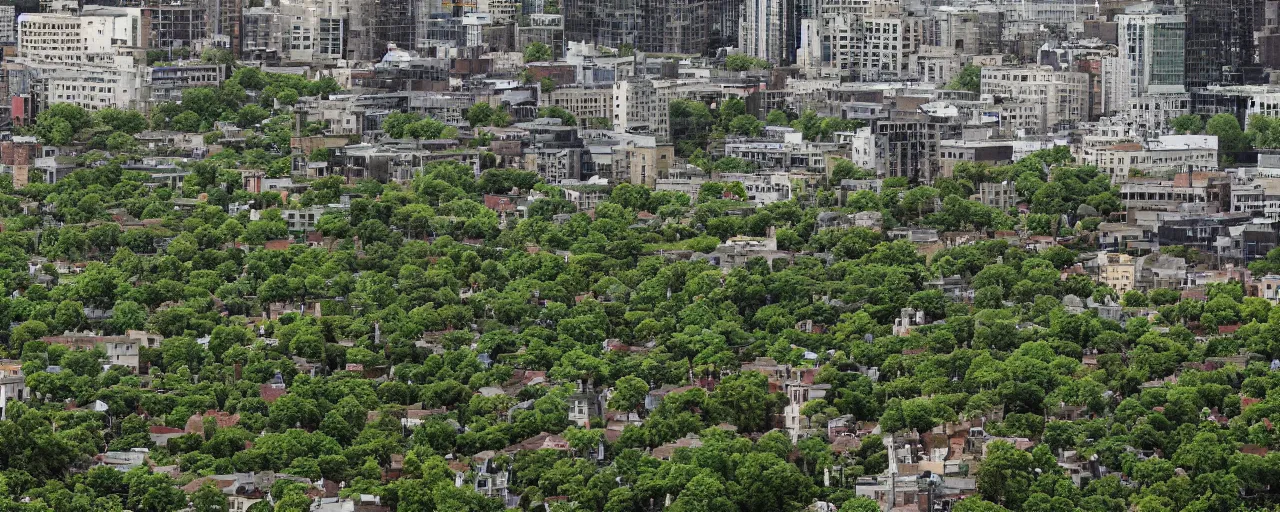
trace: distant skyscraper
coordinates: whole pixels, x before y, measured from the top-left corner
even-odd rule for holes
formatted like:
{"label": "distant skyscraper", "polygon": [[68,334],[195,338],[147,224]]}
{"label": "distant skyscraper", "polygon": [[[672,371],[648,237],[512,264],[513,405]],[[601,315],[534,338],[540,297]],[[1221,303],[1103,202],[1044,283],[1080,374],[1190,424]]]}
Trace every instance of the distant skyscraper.
{"label": "distant skyscraper", "polygon": [[739,46],[744,54],[776,64],[786,65],[794,61],[795,48],[787,48],[791,45],[789,28],[794,15],[794,2],[790,0],[745,0],[739,31]]}
{"label": "distant skyscraper", "polygon": [[1186,87],[1204,87],[1211,84],[1234,85],[1256,82],[1261,79],[1261,67],[1256,60],[1254,33],[1255,18],[1262,15],[1261,1],[1257,0],[1188,0],[1186,4],[1185,81]]}
{"label": "distant skyscraper", "polygon": [[561,11],[565,16],[565,37],[567,41],[588,42],[616,48],[625,44],[644,52],[699,54],[707,52],[711,48],[713,15],[709,6],[721,0],[565,0]]}
{"label": "distant skyscraper", "polygon": [[1103,67],[1104,111],[1111,112],[1128,109],[1132,98],[1152,94],[1173,94],[1186,92],[1184,86],[1186,66],[1185,59],[1186,17],[1182,15],[1141,14],[1137,15],[1119,15],[1115,17],[1118,30],[1118,40],[1119,56],[1105,59]]}
{"label": "distant skyscraper", "polygon": [[708,21],[711,39],[710,43],[711,49],[734,46],[738,46],[741,13],[743,4],[743,0],[710,0],[708,4]]}

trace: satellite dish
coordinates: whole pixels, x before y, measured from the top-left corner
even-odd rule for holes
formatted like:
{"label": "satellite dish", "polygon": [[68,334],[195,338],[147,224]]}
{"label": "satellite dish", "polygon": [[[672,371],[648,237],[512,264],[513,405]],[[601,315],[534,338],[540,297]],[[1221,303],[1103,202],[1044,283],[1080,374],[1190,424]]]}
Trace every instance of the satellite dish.
{"label": "satellite dish", "polygon": [[865,342],[870,343],[874,342],[874,337],[871,333],[867,333],[864,337]]}

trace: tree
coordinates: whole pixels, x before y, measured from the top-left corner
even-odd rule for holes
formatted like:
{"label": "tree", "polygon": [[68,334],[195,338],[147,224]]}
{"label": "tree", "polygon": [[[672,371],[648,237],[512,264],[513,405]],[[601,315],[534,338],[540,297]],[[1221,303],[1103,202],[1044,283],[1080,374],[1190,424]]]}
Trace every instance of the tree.
{"label": "tree", "polygon": [[987,446],[987,454],[978,472],[977,480],[978,494],[984,500],[1002,506],[1006,505],[1016,510],[1028,496],[1032,481],[1031,464],[1031,455],[1019,450],[1006,441],[994,441]]}
{"label": "tree", "polygon": [[191,495],[192,512],[229,512],[230,508],[228,497],[224,494],[215,486],[211,483],[206,483]]}
{"label": "tree", "polygon": [[175,130],[188,133],[196,133],[201,131],[201,120],[199,114],[189,110],[181,113],[172,119],[171,123],[171,127]]}
{"label": "tree", "polygon": [[259,123],[271,117],[271,113],[264,108],[256,104],[249,104],[240,108],[236,116],[236,125],[242,128],[247,128],[255,126]]}
{"label": "tree", "polygon": [[392,112],[383,119],[381,127],[386,134],[393,138],[405,138],[409,126],[421,120],[422,116],[416,113],[404,112]]}
{"label": "tree", "polygon": [[610,399],[608,404],[611,409],[623,411],[632,411],[636,410],[645,403],[645,399],[649,392],[649,386],[642,379],[632,376],[624,376],[615,383],[614,390],[614,394]]}
{"label": "tree", "polygon": [[848,500],[840,507],[839,512],[878,512],[880,509],[879,503],[869,497],[861,496]]}
{"label": "tree", "polygon": [[541,42],[535,41],[526,46],[523,53],[525,63],[550,61],[553,57],[552,50],[549,46]]}
{"label": "tree", "polygon": [[981,67],[970,64],[966,64],[956,76],[947,84],[945,88],[951,90],[961,90],[976,93],[980,93],[981,75]]}
{"label": "tree", "polygon": [[134,137],[124,132],[116,132],[108,136],[106,143],[107,150],[115,153],[131,151],[137,147],[138,143]]}
{"label": "tree", "polygon": [[725,64],[726,68],[730,71],[746,71],[756,69],[768,69],[770,66],[769,62],[743,54],[732,54],[726,57]]}
{"label": "tree", "polygon": [[551,107],[545,107],[539,110],[538,115],[540,117],[560,119],[564,126],[578,126],[578,120],[573,114],[561,107],[555,106]]}
{"label": "tree", "polygon": [[1204,129],[1204,121],[1202,117],[1196,114],[1186,114],[1176,117],[1171,121],[1171,125],[1176,134],[1200,134]]}
{"label": "tree", "polygon": [[122,110],[114,108],[104,108],[94,113],[94,117],[97,122],[107,126],[116,131],[131,135],[139,133],[147,129],[148,124],[146,119],[142,114],[135,110]]}
{"label": "tree", "polygon": [[124,332],[128,330],[142,329],[145,325],[147,320],[147,310],[136,302],[129,300],[115,301],[115,303],[112,309],[112,317],[108,322],[116,332]]}
{"label": "tree", "polygon": [[1147,297],[1137,290],[1130,290],[1123,295],[1122,302],[1125,307],[1144,307],[1148,305]]}
{"label": "tree", "polygon": [[760,122],[756,117],[748,114],[743,114],[734,117],[729,124],[729,132],[733,134],[755,136],[759,136],[764,128],[764,123]]}
{"label": "tree", "polygon": [[742,432],[759,432],[765,429],[769,417],[774,411],[779,403],[779,398],[768,393],[767,380],[763,374],[758,372],[748,372],[727,377],[715,390],[711,396],[711,402],[719,407],[724,418],[730,423],[736,425]]}
{"label": "tree", "polygon": [[299,94],[297,90],[290,88],[283,88],[275,96],[275,100],[282,105],[292,105],[296,104],[299,98]]}
{"label": "tree", "polygon": [[841,158],[837,158],[831,172],[831,181],[837,183],[842,180],[851,179],[867,179],[875,176],[870,172],[861,168],[849,160]]}
{"label": "tree", "polygon": [[812,479],[802,473],[795,465],[787,463],[773,453],[756,452],[745,455],[735,471],[736,482],[741,486],[742,492],[736,495],[738,506],[744,512],[769,512],[787,510],[797,510],[810,504],[817,491]]}
{"label": "tree", "polygon": [[464,117],[472,127],[481,126],[504,126],[509,123],[509,116],[504,110],[496,109],[487,103],[477,103],[471,107],[464,113]]}
{"label": "tree", "polygon": [[779,110],[771,110],[766,117],[766,125],[771,126],[789,126],[790,121],[786,113]]}
{"label": "tree", "polygon": [[1205,129],[1205,134],[1218,136],[1218,149],[1221,163],[1226,164],[1234,162],[1235,154],[1247,149],[1247,140],[1238,121],[1233,114],[1226,113],[1216,115],[1209,119]]}

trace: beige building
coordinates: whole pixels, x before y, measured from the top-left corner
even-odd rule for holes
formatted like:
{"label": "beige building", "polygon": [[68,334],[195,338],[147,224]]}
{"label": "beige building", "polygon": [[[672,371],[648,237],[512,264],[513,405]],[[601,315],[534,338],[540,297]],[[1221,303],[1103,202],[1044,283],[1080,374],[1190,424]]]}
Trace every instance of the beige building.
{"label": "beige building", "polygon": [[1128,291],[1136,289],[1137,277],[1139,273],[1139,259],[1122,253],[1104,253],[1099,255],[1100,274],[1099,279],[1101,283],[1113,289],[1119,294],[1123,294]]}
{"label": "beige building", "polygon": [[544,102],[542,106],[547,107],[560,107],[573,114],[577,119],[581,127],[597,127],[596,123],[602,123],[598,127],[606,127],[612,124],[614,100],[611,86],[601,87],[588,87],[559,87],[543,96]]}
{"label": "beige building", "polygon": [[631,184],[644,186],[651,189],[655,188],[658,178],[664,177],[675,159],[674,146],[667,144],[657,144],[654,137],[642,137],[638,136],[624,139],[618,145],[613,147],[613,173],[618,180],[625,179]]}

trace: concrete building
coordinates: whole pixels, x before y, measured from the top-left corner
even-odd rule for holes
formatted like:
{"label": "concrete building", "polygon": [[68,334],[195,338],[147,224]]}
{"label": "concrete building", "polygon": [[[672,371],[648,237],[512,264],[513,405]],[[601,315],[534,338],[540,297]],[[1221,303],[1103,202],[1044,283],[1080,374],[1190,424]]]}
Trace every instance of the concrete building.
{"label": "concrete building", "polygon": [[[204,40],[209,36],[208,9],[200,3],[187,1],[149,5],[142,8],[142,17],[150,22],[147,37],[148,48],[170,50],[185,47],[190,48],[198,41]],[[175,57],[169,56],[165,60],[174,61]]]}
{"label": "concrete building", "polygon": [[786,34],[788,25],[796,23],[793,10],[788,8],[793,4],[790,0],[744,0],[739,31],[739,46],[744,54],[779,65],[791,63],[787,56],[795,50],[788,48]]}
{"label": "concrete building", "polygon": [[667,2],[641,2],[634,0],[565,0],[559,11],[565,14],[565,39],[569,41],[585,41],[615,48],[627,44],[642,52],[689,54],[701,54],[711,49],[712,36],[724,36],[722,24],[726,18],[733,19],[737,13],[724,13],[719,9],[721,0],[682,0]]}
{"label": "concrete building", "polygon": [[977,195],[978,201],[987,206],[1004,211],[1008,211],[1017,206],[1019,198],[1016,188],[1016,184],[1011,181],[997,182],[984,182],[979,185]]}
{"label": "concrete building", "polygon": [[1238,85],[1260,83],[1262,76],[1262,68],[1257,61],[1257,54],[1253,30],[1260,20],[1262,3],[1251,0],[1186,0],[1185,85],[1189,88],[1199,88],[1211,85]]}
{"label": "concrete building", "polygon": [[123,366],[129,368],[135,372],[139,371],[139,342],[124,336],[102,336],[91,333],[65,332],[61,335],[47,336],[41,339],[46,343],[61,345],[73,350],[88,350],[101,349],[105,355],[104,366]]}
{"label": "concrete building", "polygon": [[975,163],[997,166],[1014,163],[1012,142],[1001,141],[941,140],[938,144],[938,158],[942,177],[951,177],[957,164],[964,162]]}
{"label": "concrete building", "polygon": [[719,175],[718,180],[724,182],[738,182],[742,183],[747,194],[746,200],[756,206],[764,206],[777,202],[790,200],[793,196],[791,179],[787,173],[774,172],[762,174],[726,173]]}
{"label": "concrete building", "polygon": [[140,50],[146,50],[146,38],[142,32],[142,9],[122,8],[99,8],[92,6],[80,15],[58,14],[22,14],[18,19],[18,61],[37,71],[39,91],[43,103],[70,102],[91,110],[106,108],[139,108],[143,61]]}
{"label": "concrete building", "polygon": [[798,64],[812,76],[823,77],[842,77],[851,76],[855,67],[859,63],[858,54],[864,37],[861,17],[851,12],[829,11],[824,10],[817,19],[807,19],[802,21],[802,49],[798,56]]}
{"label": "concrete building", "polygon": [[1216,170],[1218,165],[1217,136],[1185,136],[1163,136],[1158,139],[1144,144],[1134,143],[1126,143],[1098,149],[1089,163],[1098,166],[1099,171],[1110,176],[1113,183],[1122,183],[1129,180],[1130,176],[1144,176],[1171,179],[1175,174],[1198,171]]}
{"label": "concrete building", "polygon": [[1090,118],[1089,76],[1085,73],[1066,71],[1055,71],[1049,68],[984,67],[981,72],[981,92],[1015,101],[1019,104],[1038,108],[1042,116],[1034,134],[1046,134]]}
{"label": "concrete building", "polygon": [[17,41],[16,18],[16,11],[13,5],[0,6],[0,43],[14,43]]}
{"label": "concrete building", "polygon": [[533,139],[532,144],[523,150],[524,161],[523,170],[539,173],[548,183],[555,184],[568,181],[576,181],[583,178],[582,170],[589,155],[576,127],[562,126],[560,120],[555,118],[542,118],[530,123],[523,123],[517,126],[528,131]]}
{"label": "concrete building", "polygon": [[[280,24],[274,28],[280,31],[279,56],[285,62],[322,64],[331,64],[341,59],[349,58],[350,31],[355,17],[362,15],[359,4],[342,0],[304,0],[304,1],[281,3],[278,8],[279,17],[274,20],[266,19]],[[245,21],[246,42],[251,40],[248,35],[251,25],[254,32],[252,41],[255,49],[262,45],[259,20],[252,23]],[[267,44],[274,38],[269,36]],[[409,49],[413,46],[402,46]]]}
{"label": "concrete building", "polygon": [[1128,291],[1136,289],[1137,279],[1140,269],[1140,260],[1124,253],[1100,253],[1098,259],[1098,263],[1101,271],[1099,278],[1100,283],[1111,288],[1121,295]]}
{"label": "concrete building", "polygon": [[1115,18],[1118,28],[1119,63],[1104,59],[1103,74],[1104,109],[1111,107],[1118,110],[1130,105],[1132,98],[1150,94],[1174,94],[1184,92],[1184,49],[1186,30],[1186,19],[1184,15],[1145,14],[1141,15],[1119,15]]}
{"label": "concrete building", "polygon": [[541,96],[542,106],[551,106],[563,108],[573,114],[577,119],[580,125],[584,127],[605,127],[612,126],[613,120],[614,92],[612,86],[558,87],[554,90]]}
{"label": "concrete building", "polygon": [[613,86],[613,130],[619,132],[652,135],[662,142],[669,140],[669,101],[663,101],[652,81],[643,79],[632,79],[615,82]]}
{"label": "concrete building", "polygon": [[880,177],[904,177],[929,183],[938,175],[939,130],[928,120],[907,118],[900,120],[875,120],[870,125],[856,131],[836,134],[837,143],[849,144],[851,161],[862,168],[875,171]]}
{"label": "concrete building", "polygon": [[613,175],[635,185],[641,185],[651,189],[655,187],[659,178],[665,176],[675,160],[674,146],[669,144],[658,144],[655,138],[650,136],[633,136],[624,138],[612,149]]}
{"label": "concrete building", "polygon": [[298,232],[296,231],[307,232],[314,231],[316,223],[327,209],[325,206],[313,206],[309,207],[296,209],[284,209],[280,210],[281,217],[286,221],[289,231]]}
{"label": "concrete building", "polygon": [[925,28],[923,18],[907,17],[885,17],[863,19],[863,40],[857,50],[853,70],[855,78],[865,81],[880,81],[913,78],[909,57],[921,47]]}
{"label": "concrete building", "polygon": [[[0,360],[0,411],[7,411],[8,401],[15,400],[21,402],[30,397],[31,392],[25,383],[25,377],[21,368],[21,361],[13,360]],[[7,417],[7,414],[0,414],[0,418]]]}
{"label": "concrete building", "polygon": [[140,108],[146,38],[141,28],[143,24],[141,8],[106,8],[89,5],[80,16],[65,14],[23,14],[18,19],[18,34],[17,61],[36,71],[39,83],[38,91],[42,104],[73,103],[90,110],[96,110],[107,107]]}
{"label": "concrete building", "polygon": [[528,22],[515,27],[515,42],[516,48],[523,49],[536,42],[546,44],[552,51],[553,60],[562,60],[566,52],[564,16],[557,14],[534,14],[527,17]]}
{"label": "concrete building", "polygon": [[188,61],[175,66],[151,67],[144,68],[144,84],[149,94],[143,100],[155,104],[166,102],[177,102],[181,100],[183,90],[194,87],[218,87],[226,78],[223,66],[193,62]]}

